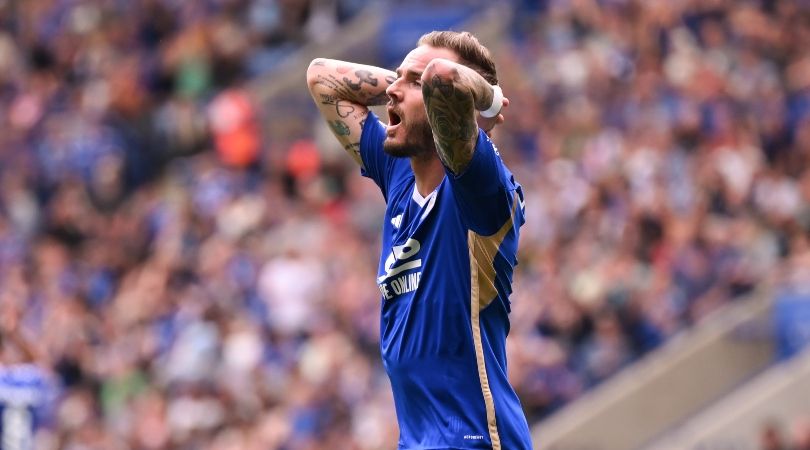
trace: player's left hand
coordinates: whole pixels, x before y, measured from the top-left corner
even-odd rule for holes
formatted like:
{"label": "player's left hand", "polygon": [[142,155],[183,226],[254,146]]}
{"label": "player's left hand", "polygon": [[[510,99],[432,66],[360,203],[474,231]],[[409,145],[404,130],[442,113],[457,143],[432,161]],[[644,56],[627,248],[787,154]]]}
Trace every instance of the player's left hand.
{"label": "player's left hand", "polygon": [[505,109],[509,106],[509,99],[505,97],[503,99],[503,105],[499,114],[491,118],[486,118],[480,115],[480,111],[477,115],[477,120],[478,126],[486,132],[489,137],[492,137],[492,131],[497,125],[502,124],[505,120],[503,113]]}

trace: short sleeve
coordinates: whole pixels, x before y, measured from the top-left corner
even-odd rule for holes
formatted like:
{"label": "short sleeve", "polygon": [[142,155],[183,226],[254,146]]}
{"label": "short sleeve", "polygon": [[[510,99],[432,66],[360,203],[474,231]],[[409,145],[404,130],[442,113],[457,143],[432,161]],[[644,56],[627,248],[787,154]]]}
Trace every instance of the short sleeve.
{"label": "short sleeve", "polygon": [[386,125],[370,110],[362,129],[360,144],[360,155],[363,162],[362,175],[372,179],[379,187],[387,202],[390,188],[395,185],[410,172],[410,166],[407,158],[394,158],[385,153],[383,147],[385,137]]}
{"label": "short sleeve", "polygon": [[483,236],[495,233],[514,214],[514,224],[518,227],[524,223],[523,210],[523,193],[522,188],[502,161],[497,149],[483,130],[480,129],[472,159],[466,169],[460,175],[455,175],[447,169],[447,176],[451,183],[456,201],[468,228]]}

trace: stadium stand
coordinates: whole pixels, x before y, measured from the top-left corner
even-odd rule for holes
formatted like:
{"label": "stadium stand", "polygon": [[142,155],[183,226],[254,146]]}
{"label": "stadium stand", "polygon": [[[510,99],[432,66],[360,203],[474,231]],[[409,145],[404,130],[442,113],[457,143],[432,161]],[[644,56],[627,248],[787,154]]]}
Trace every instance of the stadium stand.
{"label": "stadium stand", "polygon": [[679,426],[644,449],[649,450],[690,449],[719,449],[724,448],[744,450],[789,448],[802,450],[810,447],[810,394],[807,389],[810,384],[810,349],[792,359],[780,363],[739,388],[735,392]]}
{"label": "stadium stand", "polygon": [[[612,450],[640,448],[735,390],[743,382],[749,380],[773,362],[775,343],[770,329],[772,304],[768,290],[763,290],[750,298],[721,309],[690,330],[674,337],[659,349],[585,394],[536,426],[533,431],[538,448],[553,450],[582,448]],[[698,447],[666,446],[659,448],[684,449]]]}

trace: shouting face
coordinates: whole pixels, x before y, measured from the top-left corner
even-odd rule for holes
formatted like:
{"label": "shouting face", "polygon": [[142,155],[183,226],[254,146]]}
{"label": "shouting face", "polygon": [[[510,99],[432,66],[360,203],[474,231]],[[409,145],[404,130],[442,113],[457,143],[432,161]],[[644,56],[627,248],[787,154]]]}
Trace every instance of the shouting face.
{"label": "shouting face", "polygon": [[397,157],[411,157],[429,154],[435,151],[432,132],[427,116],[423,99],[421,80],[422,73],[430,61],[436,58],[443,58],[455,61],[459,61],[456,55],[452,50],[424,45],[418,47],[410,52],[396,71],[398,76],[395,82],[388,87],[386,91],[390,99],[388,105],[389,124],[386,130],[386,137],[384,143],[384,149],[389,155]]}

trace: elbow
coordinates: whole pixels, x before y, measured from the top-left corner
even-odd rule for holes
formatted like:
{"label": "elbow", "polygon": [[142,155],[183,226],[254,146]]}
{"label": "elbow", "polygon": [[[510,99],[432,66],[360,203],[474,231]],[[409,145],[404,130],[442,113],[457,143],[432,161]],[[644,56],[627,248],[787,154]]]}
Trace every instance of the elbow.
{"label": "elbow", "polygon": [[307,84],[310,90],[317,84],[319,76],[323,73],[323,69],[325,68],[327,59],[321,58],[316,58],[311,61],[308,67],[306,72],[306,76]]}
{"label": "elbow", "polygon": [[439,95],[448,96],[451,92],[455,95],[472,96],[472,89],[462,79],[459,69],[459,65],[452,61],[444,59],[433,59],[426,67],[422,74],[421,78],[423,94],[425,98]]}
{"label": "elbow", "polygon": [[458,80],[459,74],[457,64],[449,60],[441,58],[437,58],[428,63],[422,74],[422,83],[433,83],[440,82],[443,84],[452,83]]}

